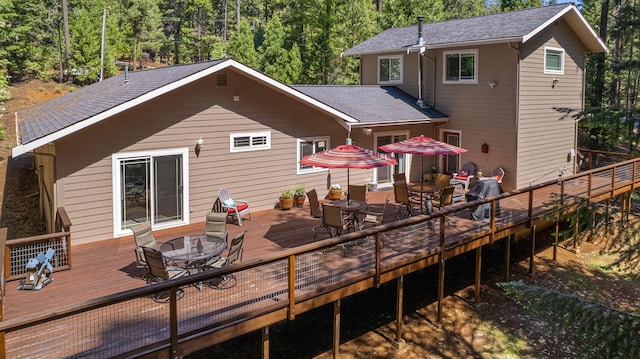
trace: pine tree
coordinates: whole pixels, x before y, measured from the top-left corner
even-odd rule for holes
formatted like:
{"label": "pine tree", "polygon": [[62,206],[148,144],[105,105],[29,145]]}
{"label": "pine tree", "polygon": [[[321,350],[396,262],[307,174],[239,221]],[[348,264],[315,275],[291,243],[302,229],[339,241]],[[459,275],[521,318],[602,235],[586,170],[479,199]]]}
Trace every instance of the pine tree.
{"label": "pine tree", "polygon": [[254,35],[247,21],[241,21],[240,30],[232,32],[231,36],[226,45],[226,51],[227,55],[233,57],[240,62],[248,66],[256,69],[260,68],[260,64],[259,57],[254,44]]}
{"label": "pine tree", "polygon": [[276,14],[268,23],[265,28],[264,42],[259,49],[261,55],[262,71],[267,75],[280,81],[287,82],[288,78],[286,71],[286,67],[289,60],[289,51],[284,47],[285,43],[285,35],[283,27],[279,18]]}
{"label": "pine tree", "polygon": [[497,284],[502,288],[519,303],[525,307],[539,313],[549,313],[552,317],[570,327],[566,332],[572,332],[579,342],[585,343],[580,349],[580,358],[640,358],[640,316],[612,308],[596,303],[587,301],[575,295],[571,295],[548,289],[529,285],[519,281]]}

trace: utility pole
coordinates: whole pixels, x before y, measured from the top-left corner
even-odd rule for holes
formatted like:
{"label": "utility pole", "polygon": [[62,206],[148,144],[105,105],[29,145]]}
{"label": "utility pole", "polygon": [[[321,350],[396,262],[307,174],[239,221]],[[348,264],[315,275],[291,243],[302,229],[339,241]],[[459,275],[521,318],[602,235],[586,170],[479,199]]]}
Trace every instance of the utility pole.
{"label": "utility pole", "polygon": [[63,9],[63,13],[64,29],[65,35],[66,55],[67,65],[70,58],[70,45],[68,15],[67,4],[67,0],[62,0]]}
{"label": "utility pole", "polygon": [[101,82],[104,78],[104,65],[105,41],[106,27],[107,5],[107,1],[105,0],[105,3],[103,11],[102,35],[101,40],[101,61],[100,76],[100,80]]}

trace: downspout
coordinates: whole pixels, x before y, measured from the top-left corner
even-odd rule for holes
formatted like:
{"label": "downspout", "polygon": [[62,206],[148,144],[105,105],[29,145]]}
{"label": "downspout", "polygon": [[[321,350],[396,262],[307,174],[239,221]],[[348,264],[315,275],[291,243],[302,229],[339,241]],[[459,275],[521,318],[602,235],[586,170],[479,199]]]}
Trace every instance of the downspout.
{"label": "downspout", "polygon": [[[511,42],[507,43],[508,47],[516,51],[517,53],[516,76],[515,101],[515,108],[516,130],[515,136],[516,144],[516,149],[520,145],[518,139],[520,114],[519,99],[520,88],[521,64],[521,53],[519,48],[513,46]],[[514,187],[518,189],[518,160],[516,155],[515,164],[515,171]]]}

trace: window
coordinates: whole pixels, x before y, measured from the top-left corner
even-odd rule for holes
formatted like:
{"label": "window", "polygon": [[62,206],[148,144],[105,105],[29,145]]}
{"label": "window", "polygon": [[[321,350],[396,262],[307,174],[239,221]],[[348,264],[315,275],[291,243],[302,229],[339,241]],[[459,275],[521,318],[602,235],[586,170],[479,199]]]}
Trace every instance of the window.
{"label": "window", "polygon": [[298,142],[297,151],[298,174],[318,171],[324,169],[308,165],[304,165],[299,163],[303,157],[309,155],[327,150],[329,147],[329,137],[316,137],[314,138],[310,138],[298,139],[297,142]]}
{"label": "window", "polygon": [[[460,154],[456,155],[446,155],[442,156],[442,169],[444,173],[448,173],[459,172],[460,164]],[[458,131],[448,130],[443,131],[443,141],[449,144],[460,147],[461,145],[461,133]]]}
{"label": "window", "polygon": [[477,50],[467,50],[463,51],[447,51],[443,53],[444,58],[443,83],[477,83]]}
{"label": "window", "polygon": [[117,236],[130,234],[129,228],[139,223],[150,222],[153,228],[169,227],[187,223],[188,219],[187,207],[188,203],[188,148],[116,154],[112,158],[114,211],[114,232]]}
{"label": "window", "polygon": [[378,70],[378,83],[402,83],[402,56],[385,56],[378,58],[379,65]]}
{"label": "window", "polygon": [[269,130],[264,132],[248,133],[232,133],[230,136],[230,152],[238,152],[259,150],[270,149],[270,134]]}
{"label": "window", "polygon": [[544,68],[544,74],[564,74],[564,50],[560,48],[545,47]]}

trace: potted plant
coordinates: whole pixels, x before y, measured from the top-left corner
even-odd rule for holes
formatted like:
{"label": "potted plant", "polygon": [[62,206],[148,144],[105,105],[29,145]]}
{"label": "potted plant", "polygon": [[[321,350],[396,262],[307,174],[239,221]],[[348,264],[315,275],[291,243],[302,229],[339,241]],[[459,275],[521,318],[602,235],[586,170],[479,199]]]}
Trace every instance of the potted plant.
{"label": "potted plant", "polygon": [[280,209],[284,210],[288,210],[292,208],[293,206],[293,192],[289,188],[283,190],[279,199],[279,205]]}
{"label": "potted plant", "polygon": [[305,188],[304,184],[300,184],[294,187],[294,204],[299,207],[303,206],[306,199]]}
{"label": "potted plant", "polygon": [[343,191],[340,186],[339,184],[332,184],[329,191],[329,198],[332,200],[337,200],[341,199],[343,195]]}

